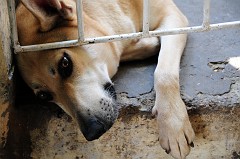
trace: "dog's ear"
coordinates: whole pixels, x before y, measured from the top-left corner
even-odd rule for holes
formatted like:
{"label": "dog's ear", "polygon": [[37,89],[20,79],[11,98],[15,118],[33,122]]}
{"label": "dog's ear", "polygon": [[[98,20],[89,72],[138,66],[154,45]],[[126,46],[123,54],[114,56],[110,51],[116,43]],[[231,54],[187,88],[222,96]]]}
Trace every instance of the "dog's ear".
{"label": "dog's ear", "polygon": [[66,20],[70,21],[74,19],[76,10],[76,4],[75,0],[21,0],[24,6],[39,20],[41,27],[41,31],[47,31],[53,28],[54,26],[58,20]]}

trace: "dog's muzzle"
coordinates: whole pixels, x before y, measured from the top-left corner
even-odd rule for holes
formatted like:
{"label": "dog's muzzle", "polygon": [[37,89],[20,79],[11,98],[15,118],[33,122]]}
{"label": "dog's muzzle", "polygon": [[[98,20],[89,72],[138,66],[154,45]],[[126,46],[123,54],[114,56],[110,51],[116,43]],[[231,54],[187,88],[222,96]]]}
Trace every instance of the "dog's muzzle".
{"label": "dog's muzzle", "polygon": [[112,84],[110,83],[106,83],[103,87],[105,91],[112,100],[109,100],[109,98],[101,98],[99,101],[99,110],[94,110],[92,113],[90,109],[87,110],[87,113],[83,111],[79,111],[76,115],[78,123],[83,134],[85,138],[89,141],[91,141],[97,139],[102,135],[108,130],[110,129],[116,119],[118,115],[118,109],[116,103],[112,101],[116,101],[116,93],[114,88]]}
{"label": "dog's muzzle", "polygon": [[79,113],[78,118],[78,120],[80,128],[85,138],[89,141],[91,141],[97,139],[101,136],[108,130],[110,129],[113,124],[113,122],[105,121],[94,116],[93,116],[89,118],[83,118]]}

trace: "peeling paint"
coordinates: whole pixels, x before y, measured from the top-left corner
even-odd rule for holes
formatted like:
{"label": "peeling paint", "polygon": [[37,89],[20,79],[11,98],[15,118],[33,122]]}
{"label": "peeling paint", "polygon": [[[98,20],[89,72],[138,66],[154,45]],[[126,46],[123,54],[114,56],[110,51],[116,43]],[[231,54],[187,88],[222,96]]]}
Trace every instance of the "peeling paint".
{"label": "peeling paint", "polygon": [[3,52],[3,46],[1,38],[2,35],[0,31],[0,68],[0,149],[4,147],[6,143],[6,140],[8,132],[8,128],[9,114],[7,111],[9,105],[8,100],[8,91],[7,87],[9,84],[7,72],[8,69],[6,59]]}
{"label": "peeling paint", "polygon": [[208,65],[214,72],[219,72],[224,70],[227,63],[228,65],[228,62],[226,61],[217,61],[215,62],[209,62]]}
{"label": "peeling paint", "polygon": [[[9,116],[9,112],[7,112],[7,111],[9,104],[10,103],[1,104],[1,99],[0,101],[0,149],[1,147],[3,148],[5,146],[8,132],[9,128],[8,129]],[[4,116],[1,114],[5,114]]]}
{"label": "peeling paint", "polygon": [[12,78],[8,78],[10,77],[8,73],[11,69],[12,63],[12,53],[10,33],[10,25],[9,20],[8,9],[7,5],[8,1],[4,0],[0,2],[0,7],[1,5],[0,14],[0,65],[0,159],[3,154],[2,148],[4,148],[6,144],[9,130],[9,121],[10,115],[9,108],[13,101],[11,96],[13,92],[12,91]]}
{"label": "peeling paint", "polygon": [[232,159],[239,159],[240,157],[240,151],[238,152],[234,151],[232,154]]}

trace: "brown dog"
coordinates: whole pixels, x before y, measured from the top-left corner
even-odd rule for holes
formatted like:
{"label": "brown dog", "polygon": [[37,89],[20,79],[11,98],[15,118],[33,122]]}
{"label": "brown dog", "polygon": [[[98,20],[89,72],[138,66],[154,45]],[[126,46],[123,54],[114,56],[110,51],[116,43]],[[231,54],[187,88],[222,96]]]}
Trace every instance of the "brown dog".
{"label": "brown dog", "polygon": [[[78,47],[58,49],[42,51],[31,53],[24,53],[17,55],[17,61],[21,74],[26,82],[33,90],[36,95],[42,100],[55,102],[78,122],[81,130],[87,140],[93,140],[98,138],[110,128],[117,117],[117,110],[115,104],[116,97],[111,78],[117,71],[120,60],[126,60],[143,59],[154,54],[159,44],[159,38],[148,38],[137,40],[128,40],[116,42],[82,46]],[[189,154],[190,148],[193,145],[194,133],[188,117],[185,105],[180,97],[179,78],[179,65],[181,56],[187,39],[186,35],[161,36],[161,48],[157,67],[154,74],[154,85],[156,93],[156,101],[152,112],[157,116],[157,120],[159,127],[159,137],[161,146],[175,158],[184,158]],[[19,39],[21,45],[27,45],[60,41],[77,39],[78,30],[77,25],[76,4],[76,0],[22,0],[22,4],[17,7],[17,20]],[[139,32],[142,31],[142,11],[143,5],[141,0],[83,0],[83,11],[85,36],[89,37],[104,36],[125,33]],[[150,29],[152,30],[181,27],[187,26],[188,21],[171,0],[150,0]]]}

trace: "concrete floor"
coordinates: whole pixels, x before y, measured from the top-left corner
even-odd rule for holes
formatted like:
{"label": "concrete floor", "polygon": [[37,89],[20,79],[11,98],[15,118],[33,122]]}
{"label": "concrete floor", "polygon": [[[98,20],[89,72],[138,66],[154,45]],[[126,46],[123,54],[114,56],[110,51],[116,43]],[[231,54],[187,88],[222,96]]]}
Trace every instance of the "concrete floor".
{"label": "concrete floor", "polygon": [[[76,159],[81,158],[146,158],[150,159],[161,158],[171,158],[159,146],[155,119],[151,115],[150,111],[154,103],[153,78],[153,72],[156,65],[156,56],[147,60],[121,64],[118,74],[114,77],[119,103],[123,108],[119,118],[112,128],[97,141],[87,142],[83,137],[76,124],[67,115],[63,113],[55,106],[51,105],[33,104],[25,103],[16,108],[12,112],[13,119],[10,117],[8,141],[5,146],[4,150],[0,154],[0,158],[64,158],[72,158]],[[188,158],[216,159],[221,158],[231,158],[235,159],[240,158],[240,68],[239,64],[240,52],[240,29],[215,31],[210,33],[194,33],[189,35],[188,42],[182,59],[180,75],[181,81],[181,94],[188,107],[190,119],[196,134],[195,146],[192,150]],[[211,23],[240,20],[240,0],[212,0]],[[191,25],[200,25],[202,18],[202,0],[181,0],[175,0],[178,5],[187,16]]]}
{"label": "concrete floor", "polygon": [[[31,154],[32,158],[72,158],[105,159],[117,158],[121,159],[130,158],[138,159],[141,158],[145,159],[170,158],[160,146],[158,140],[158,135],[156,123],[149,113],[141,113],[134,112],[128,113],[118,119],[118,120],[111,129],[98,140],[91,142],[87,142],[84,138],[81,133],[73,122],[69,122],[67,116],[60,118],[52,117],[47,127],[45,130],[41,129],[34,129],[30,135],[33,142],[32,146],[33,150]],[[212,158],[216,159],[223,158],[231,158],[238,155],[239,156],[240,145],[239,134],[240,131],[239,124],[240,113],[220,112],[213,112],[215,113],[191,114],[190,117],[191,122],[196,133],[195,146],[188,157],[189,159],[194,158],[208,159]],[[240,112],[240,108],[234,111]]]}

